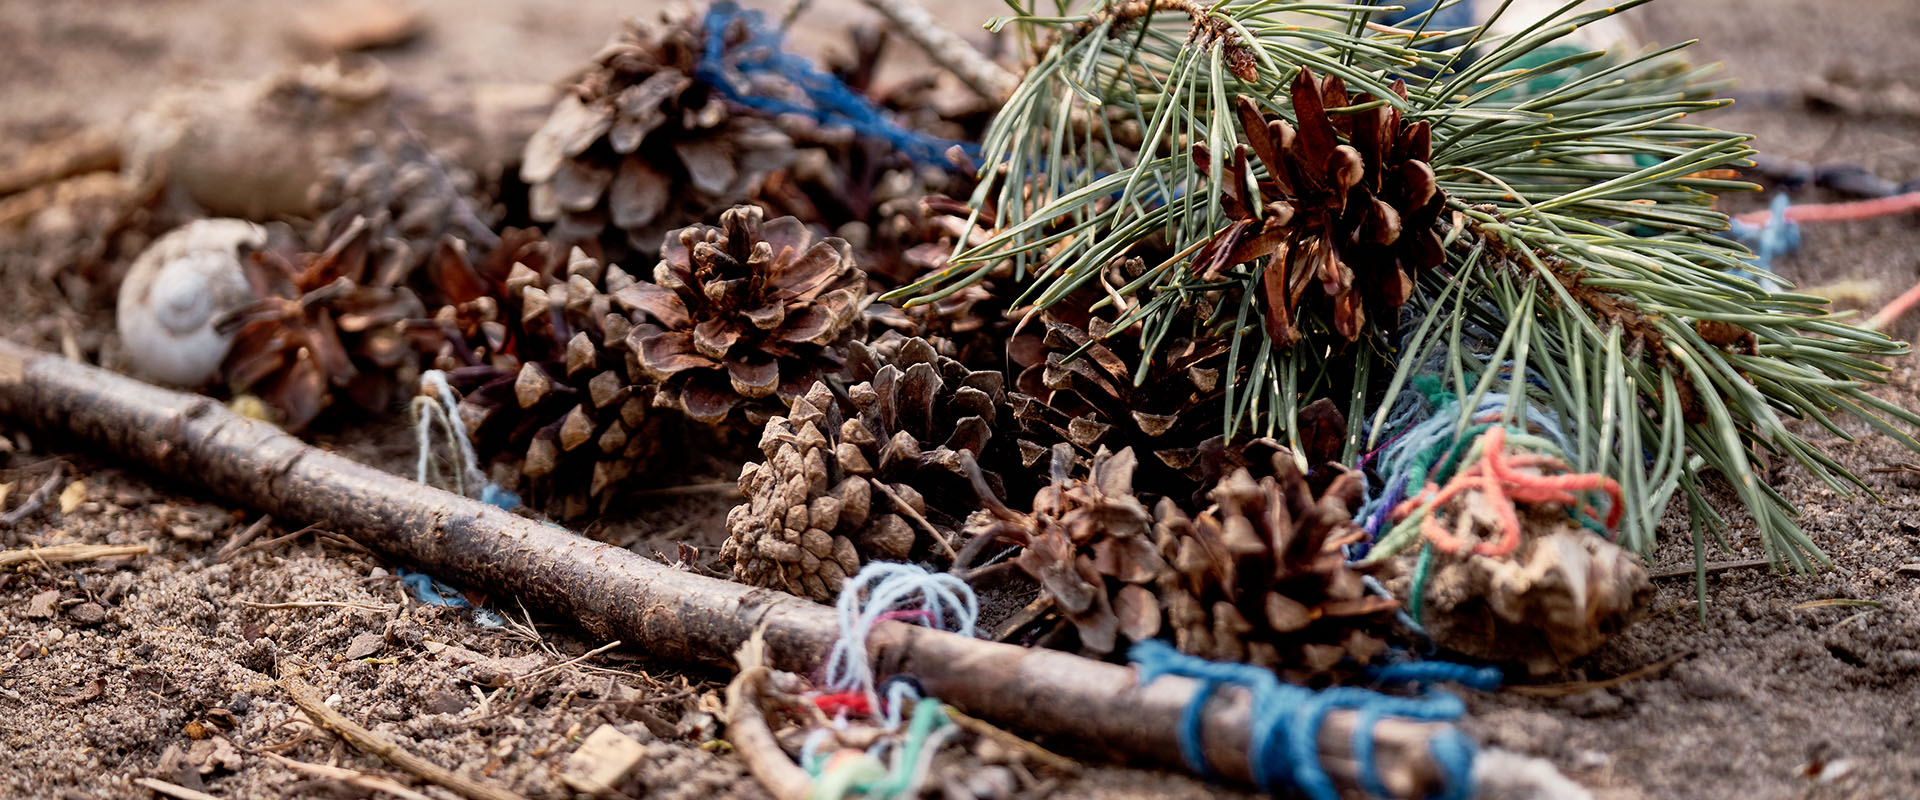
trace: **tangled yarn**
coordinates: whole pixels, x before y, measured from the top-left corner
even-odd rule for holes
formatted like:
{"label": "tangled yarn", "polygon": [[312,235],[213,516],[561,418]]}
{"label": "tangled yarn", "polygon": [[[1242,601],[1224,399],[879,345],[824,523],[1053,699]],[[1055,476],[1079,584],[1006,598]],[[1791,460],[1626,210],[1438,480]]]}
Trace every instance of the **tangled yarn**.
{"label": "tangled yarn", "polygon": [[873,626],[883,619],[917,620],[928,627],[952,631],[968,637],[974,636],[979,613],[977,597],[966,583],[953,575],[931,572],[912,564],[871,562],[845,583],[835,604],[840,634],[830,653],[825,671],[827,687],[837,692],[853,692],[865,697],[868,709],[884,709],[876,689],[867,644]]}
{"label": "tangled yarn", "polygon": [[445,433],[455,466],[452,478],[452,492],[466,496],[468,486],[478,487],[481,501],[509,511],[519,506],[521,500],[514,493],[487,480],[480,468],[477,453],[459,416],[458,399],[441,370],[428,370],[420,376],[420,387],[428,393],[414,397],[410,408],[415,420],[418,452],[416,467],[416,482],[433,486],[432,430],[437,423]]}
{"label": "tangled yarn", "polygon": [[[1251,701],[1248,764],[1254,782],[1269,792],[1290,786],[1313,800],[1335,800],[1340,794],[1319,760],[1319,731],[1329,713],[1350,709],[1358,714],[1352,746],[1362,788],[1376,796],[1388,796],[1375,768],[1375,724],[1387,716],[1420,721],[1456,720],[1466,712],[1460,697],[1436,690],[1408,698],[1357,687],[1336,687],[1318,691],[1281,682],[1271,671],[1250,665],[1210,661],[1181,653],[1163,641],[1151,640],[1135,644],[1129,652],[1144,685],[1166,674],[1194,679],[1199,685],[1183,711],[1178,738],[1182,754],[1191,769],[1202,774],[1212,773],[1201,744],[1205,704],[1220,687],[1237,686],[1249,692]],[[1429,753],[1444,775],[1443,800],[1460,800],[1472,796],[1472,770],[1476,749],[1469,737],[1449,726],[1429,740]],[[1374,677],[1382,685],[1457,680],[1477,688],[1493,688],[1499,681],[1498,671],[1437,662],[1422,662],[1381,669]]]}
{"label": "tangled yarn", "polygon": [[[834,76],[819,70],[811,61],[784,50],[781,31],[768,25],[760,12],[743,9],[732,2],[714,2],[703,19],[708,43],[696,71],[696,78],[714,87],[728,100],[765,113],[801,115],[823,125],[849,128],[859,135],[883,141],[916,162],[931,166],[948,166],[943,153],[957,144],[972,154],[978,148],[907,129],[888,119],[882,110]],[[802,101],[772,94],[757,86],[756,78],[775,77],[797,91]],[[747,40],[730,48],[726,42],[726,32],[737,22],[748,32]]]}
{"label": "tangled yarn", "polygon": [[1604,524],[1608,530],[1616,526],[1623,511],[1622,491],[1617,481],[1598,474],[1540,474],[1518,471],[1530,468],[1542,473],[1571,471],[1562,460],[1541,454],[1506,454],[1507,428],[1495,425],[1485,431],[1464,461],[1472,462],[1477,454],[1480,462],[1455,472],[1444,488],[1429,481],[1419,494],[1400,503],[1392,514],[1397,520],[1419,516],[1422,535],[1443,553],[1457,553],[1467,548],[1465,543],[1440,524],[1438,510],[1456,495],[1469,490],[1481,490],[1489,499],[1500,523],[1500,539],[1472,545],[1473,553],[1497,558],[1509,554],[1519,545],[1522,533],[1515,502],[1574,504],[1580,502],[1574,492],[1603,489],[1612,498]]}

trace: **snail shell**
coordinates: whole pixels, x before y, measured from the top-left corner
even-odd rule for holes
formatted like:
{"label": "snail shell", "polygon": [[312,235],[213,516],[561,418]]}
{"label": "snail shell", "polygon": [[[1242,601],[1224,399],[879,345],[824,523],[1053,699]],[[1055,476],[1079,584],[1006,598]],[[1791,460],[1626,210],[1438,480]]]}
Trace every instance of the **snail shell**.
{"label": "snail shell", "polygon": [[233,342],[233,335],[216,332],[214,322],[224,313],[256,300],[242,262],[245,250],[265,246],[267,230],[253,223],[236,219],[198,220],[166,233],[146,249],[133,264],[118,294],[116,325],[132,373],[146,380],[197,388],[214,380]]}

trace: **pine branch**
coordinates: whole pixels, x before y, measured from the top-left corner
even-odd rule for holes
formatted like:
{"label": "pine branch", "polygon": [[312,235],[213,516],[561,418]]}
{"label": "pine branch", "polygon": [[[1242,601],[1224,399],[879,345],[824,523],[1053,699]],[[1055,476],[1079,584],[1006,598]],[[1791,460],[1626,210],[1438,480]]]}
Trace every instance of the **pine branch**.
{"label": "pine branch", "polygon": [[[1839,491],[1864,485],[1786,425],[1790,419],[1809,419],[1844,437],[1833,417],[1842,411],[1919,450],[1898,424],[1920,425],[1920,417],[1867,392],[1905,346],[1831,318],[1822,300],[1747,277],[1751,254],[1724,235],[1728,219],[1712,207],[1715,194],[1752,188],[1721,176],[1752,154],[1749,137],[1692,124],[1689,117],[1718,107],[1714,69],[1690,66],[1678,56],[1684,44],[1630,55],[1564,48],[1569,36],[1645,0],[1578,15],[1566,8],[1498,36],[1491,21],[1471,29],[1428,31],[1429,13],[1391,28],[1371,22],[1372,7],[1274,0],[1228,0],[1211,6],[1156,0],[1043,17],[1020,9],[989,27],[1016,25],[1045,48],[986,135],[985,174],[972,203],[997,210],[992,236],[956,250],[949,267],[889,297],[927,303],[1006,264],[1023,284],[1021,302],[1049,307],[1102,280],[1119,257],[1150,255],[1151,268],[1094,306],[1131,305],[1117,329],[1132,324],[1145,345],[1163,339],[1181,307],[1203,302],[1215,310],[1200,333],[1231,339],[1226,432],[1290,436],[1298,406],[1351,387],[1376,408],[1375,430],[1413,375],[1437,369],[1465,401],[1499,389],[1512,396],[1511,419],[1530,403],[1549,409],[1575,434],[1570,463],[1620,480],[1629,506],[1620,541],[1645,553],[1662,510],[1678,491],[1697,498],[1702,467],[1724,476],[1754,517],[1769,557],[1805,570],[1827,562],[1796,524],[1792,506],[1753,472],[1757,456],[1790,458]],[[1365,330],[1338,335],[1350,322],[1307,309],[1278,329],[1271,320],[1275,287],[1260,284],[1280,255],[1196,267],[1211,241],[1233,235],[1235,200],[1282,176],[1236,149],[1259,144],[1232,99],[1249,97],[1259,116],[1305,126],[1294,81],[1303,71],[1334,77],[1362,97],[1324,112],[1335,120],[1389,108],[1410,125],[1431,125],[1430,169],[1446,198],[1442,265],[1419,276],[1402,316],[1377,313]],[[1390,378],[1384,394],[1364,390],[1375,361]],[[1695,545],[1704,551],[1710,521],[1696,516]],[[1379,274],[1376,265],[1351,264],[1355,275]]]}

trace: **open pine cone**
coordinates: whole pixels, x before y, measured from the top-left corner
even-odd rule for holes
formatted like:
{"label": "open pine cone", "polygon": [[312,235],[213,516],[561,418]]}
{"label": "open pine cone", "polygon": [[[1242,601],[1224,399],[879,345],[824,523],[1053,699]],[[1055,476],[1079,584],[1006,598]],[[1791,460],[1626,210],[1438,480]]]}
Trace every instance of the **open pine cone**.
{"label": "open pine cone", "polygon": [[1228,474],[1213,491],[1214,506],[1191,517],[1168,498],[1155,509],[1158,550],[1171,568],[1155,578],[1167,625],[1179,650],[1211,659],[1254,663],[1305,678],[1324,673],[1349,657],[1364,664],[1384,650],[1384,644],[1367,631],[1386,624],[1395,601],[1367,593],[1361,573],[1348,566],[1343,547],[1365,536],[1351,516],[1362,491],[1358,474],[1329,463],[1310,476],[1301,473],[1291,452],[1273,445],[1272,475],[1255,480],[1244,468]]}
{"label": "open pine cone", "polygon": [[748,500],[732,509],[727,518],[729,536],[721,552],[737,579],[753,585],[777,588],[824,602],[833,599],[843,581],[868,560],[951,559],[951,542],[960,517],[973,504],[975,493],[960,453],[977,456],[990,440],[1001,375],[993,372],[973,372],[937,355],[925,340],[907,339],[886,354],[857,344],[849,371],[865,378],[841,394],[822,381],[793,403],[790,415],[769,419],[760,445],[767,461],[744,466],[739,485]]}
{"label": "open pine cone", "polygon": [[1144,456],[1145,484],[1157,491],[1185,498],[1197,483],[1199,446],[1220,427],[1223,404],[1221,379],[1229,343],[1224,339],[1201,341],[1182,339],[1166,343],[1154,354],[1147,379],[1136,385],[1132,371],[1141,358],[1137,341],[1129,332],[1113,332],[1107,319],[1091,318],[1084,329],[1060,321],[1048,321],[1037,358],[1020,373],[1009,397],[1020,461],[1031,473],[1045,471],[1053,444],[1063,441],[1071,445],[1077,458],[1084,460],[1103,447],[1112,450],[1131,448]]}
{"label": "open pine cone", "polygon": [[1071,445],[1060,443],[1050,451],[1053,482],[1035,493],[1031,513],[1022,513],[990,500],[970,517],[964,530],[972,540],[1018,544],[1023,549],[1013,562],[1037,583],[1077,631],[1082,649],[1103,655],[1117,649],[1122,635],[1133,642],[1155,637],[1161,629],[1160,611],[1150,587],[1170,570],[1156,545],[1153,515],[1134,493],[1132,481],[1136,460],[1130,448],[1112,454],[1102,448],[1090,460],[1083,480],[1071,478],[1076,459]]}
{"label": "open pine cone", "polygon": [[[1252,98],[1237,97],[1236,110],[1245,142],[1225,159],[1222,204],[1235,221],[1194,256],[1193,270],[1211,278],[1234,266],[1268,258],[1263,281],[1266,326],[1270,339],[1280,346],[1297,341],[1301,305],[1326,303],[1334,331],[1349,341],[1359,338],[1367,320],[1366,304],[1388,313],[1406,303],[1417,271],[1438,265],[1444,256],[1437,222],[1446,202],[1431,166],[1431,129],[1427,120],[1408,122],[1390,105],[1331,119],[1325,109],[1365,105],[1375,99],[1366,93],[1349,96],[1341,79],[1332,74],[1319,81],[1303,66],[1290,87],[1298,129],[1277,117],[1266,117]],[[1245,185],[1249,151],[1266,167],[1266,177],[1251,194]],[[1212,156],[1203,145],[1194,145],[1194,162],[1204,170],[1212,169]],[[1402,101],[1407,98],[1403,81],[1393,86]]]}
{"label": "open pine cone", "polygon": [[525,231],[508,231],[502,246],[481,264],[470,264],[449,247],[436,262],[436,287],[453,302],[439,309],[430,323],[416,324],[416,341],[431,347],[435,367],[448,371],[449,383],[463,394],[459,412],[482,459],[513,463],[521,496],[561,518],[573,518],[604,507],[662,446],[666,430],[645,374],[630,363],[627,334],[633,328],[630,295],[638,281],[616,265],[603,265],[575,248],[563,265],[554,256],[550,244]]}
{"label": "open pine cone", "polygon": [[837,373],[844,362],[847,344],[858,332],[865,280],[840,239],[817,241],[802,223],[789,216],[762,223],[763,212],[755,206],[738,206],[722,214],[720,228],[696,224],[668,236],[651,282],[639,282],[624,295],[643,314],[629,335],[637,366],[659,384],[659,404],[681,409],[692,419],[716,424],[738,410],[753,424],[783,408],[823,375]]}
{"label": "open pine cone", "polygon": [[[746,198],[767,173],[784,165],[792,153],[791,141],[769,122],[724,102],[717,92],[694,76],[709,38],[699,19],[682,14],[667,14],[653,24],[633,22],[602,50],[525,148],[520,176],[530,187],[531,214],[538,221],[555,223],[549,236],[562,246],[580,245],[592,254],[653,256],[667,231],[703,220]],[[747,36],[743,29],[722,33],[731,42]]]}
{"label": "open pine cone", "polygon": [[234,310],[215,323],[216,330],[236,336],[221,370],[222,380],[237,394],[255,394],[273,410],[275,421],[292,432],[304,429],[340,395],[367,410],[384,410],[397,384],[412,381],[415,362],[402,328],[404,321],[424,313],[420,300],[404,284],[408,276],[403,264],[388,264],[378,271],[372,260],[373,230],[365,218],[349,219],[318,253],[295,254],[282,247],[256,251],[248,265],[249,281],[260,300]]}

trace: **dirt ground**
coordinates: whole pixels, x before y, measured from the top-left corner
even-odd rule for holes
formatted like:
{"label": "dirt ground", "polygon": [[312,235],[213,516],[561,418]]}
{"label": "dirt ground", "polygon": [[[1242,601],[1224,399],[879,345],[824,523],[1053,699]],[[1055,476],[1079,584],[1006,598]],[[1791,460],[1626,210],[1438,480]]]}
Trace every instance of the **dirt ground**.
{"label": "dirt ground", "polygon": [[[622,791],[648,797],[763,796],[736,758],[711,745],[713,694],[725,677],[651,661],[627,647],[569,666],[547,669],[599,646],[559,620],[523,616],[510,598],[486,598],[510,623],[486,628],[467,610],[422,605],[403,591],[392,564],[345,540],[270,524],[243,553],[220,550],[257,517],[155,476],[0,425],[0,482],[11,486],[11,509],[59,462],[70,479],[52,511],[0,532],[0,546],[147,543],[151,555],[73,565],[23,564],[0,572],[0,797],[96,798],[149,796],[134,780],[151,776],[223,797],[365,797],[368,791],[291,770],[266,754],[407,779],[310,725],[270,680],[274,663],[299,663],[330,705],[431,760],[538,797],[567,797],[556,770],[586,734],[604,722],[646,742],[649,760]],[[1920,523],[1920,470],[1899,469],[1920,459],[1858,425],[1859,441],[1819,440],[1881,497],[1844,497],[1788,469],[1777,478],[1836,567],[1815,576],[1778,576],[1747,567],[1715,572],[1706,583],[1706,623],[1699,620],[1690,576],[1660,577],[1653,615],[1551,683],[1474,696],[1468,730],[1483,743],[1545,757],[1602,798],[1900,798],[1920,788],[1920,566]],[[227,0],[113,0],[71,4],[0,1],[0,147],[125,118],[158,89],[184,81],[244,78],[297,61],[282,6]],[[1909,80],[1920,73],[1920,7],[1898,0],[1668,0],[1634,12],[1647,39],[1702,38],[1699,58],[1725,59],[1743,97],[1759,98],[1826,74]],[[421,41],[379,55],[400,81],[554,81],[597,48],[620,15],[652,5],[584,0],[556,7],[503,0],[415,2],[429,22]],[[1917,120],[1824,115],[1757,101],[1715,116],[1715,125],[1756,132],[1761,150],[1802,160],[1853,162],[1894,181],[1920,178]],[[1906,218],[1807,226],[1804,247],[1777,267],[1804,286],[1842,286],[1842,305],[1872,311],[1920,277],[1920,227]],[[105,305],[71,304],[48,281],[60,269],[22,250],[0,253],[8,312],[0,315],[0,336],[95,357],[113,326]],[[599,534],[648,553],[666,538],[717,547],[724,494],[659,499]],[[1059,796],[1212,797],[1223,790],[1179,775],[1102,766],[1040,785]],[[323,444],[400,473],[412,457],[401,431],[376,426],[323,433]],[[829,45],[857,12],[851,0],[817,0],[796,30],[804,48]],[[1920,360],[1893,360],[1887,400],[1920,406]],[[1692,564],[1681,521],[1671,518],[1655,568],[1663,574]],[[998,5],[982,0],[942,3],[949,26],[969,32]],[[1755,535],[1735,516],[1734,551],[1709,554],[1715,562],[1757,558]],[[1920,332],[1919,314],[1895,328],[1908,339]],[[1760,198],[1731,198],[1730,209],[1757,208]],[[728,464],[694,480],[726,480]]]}

